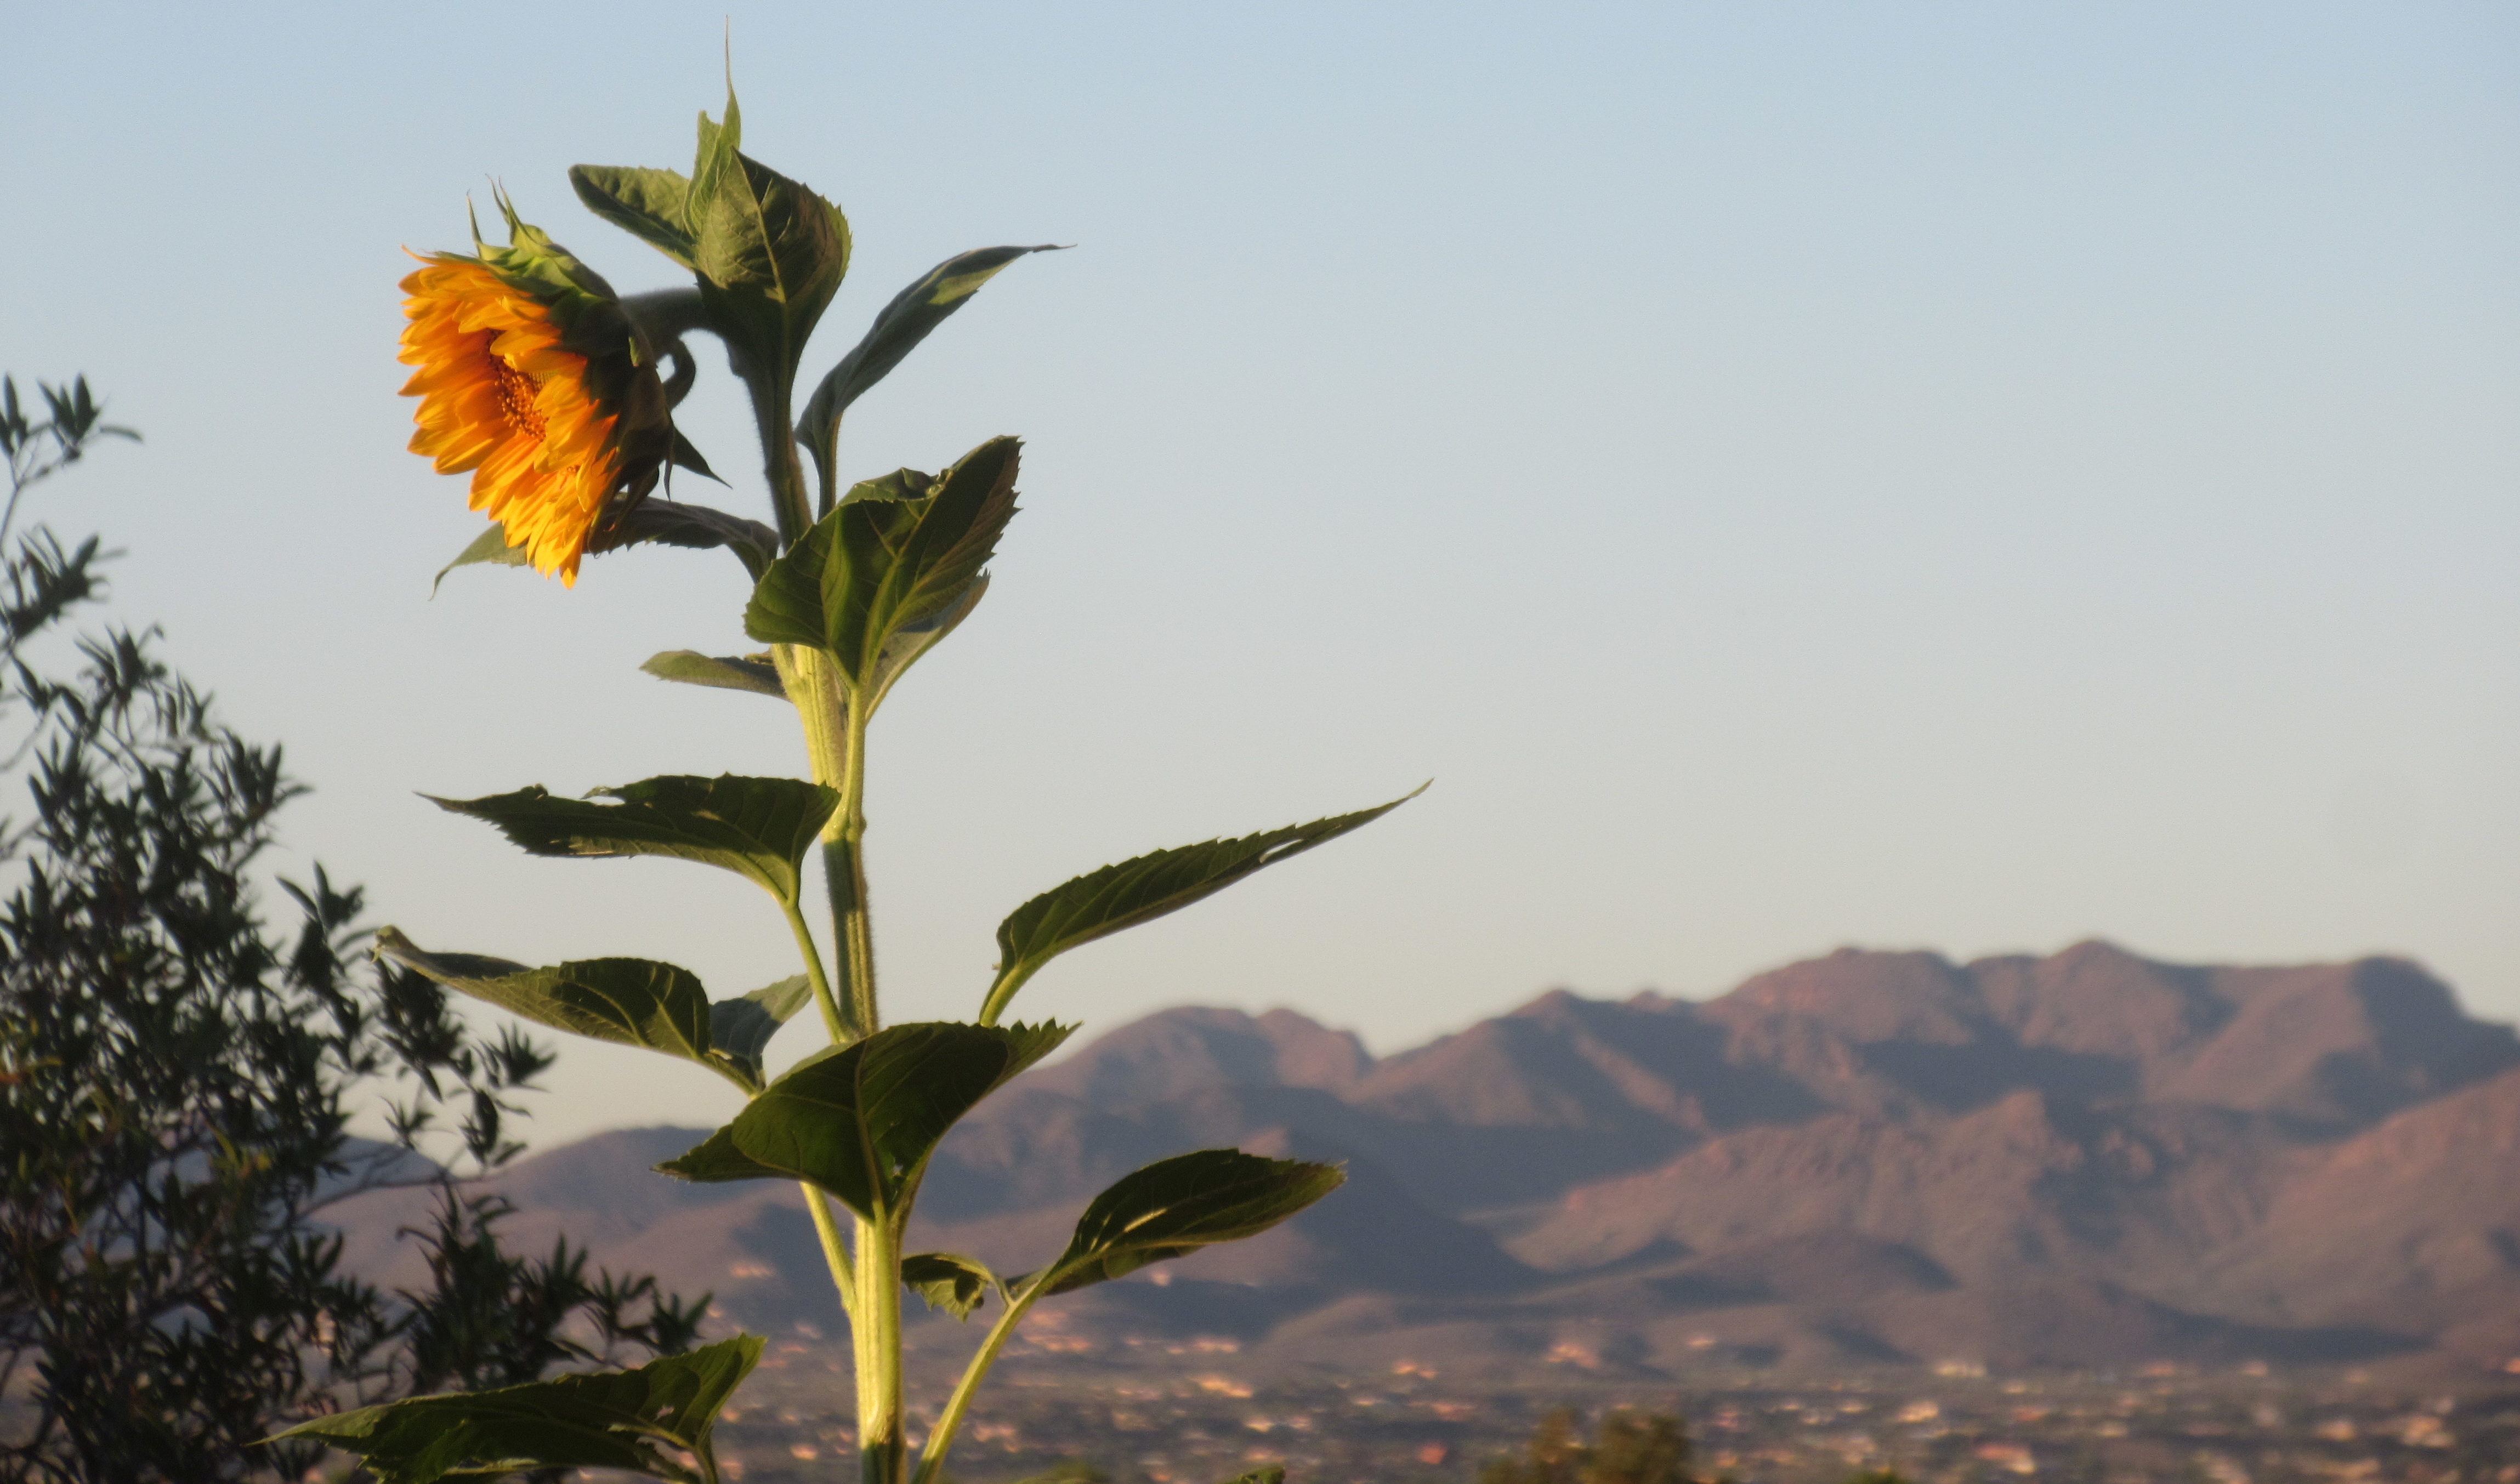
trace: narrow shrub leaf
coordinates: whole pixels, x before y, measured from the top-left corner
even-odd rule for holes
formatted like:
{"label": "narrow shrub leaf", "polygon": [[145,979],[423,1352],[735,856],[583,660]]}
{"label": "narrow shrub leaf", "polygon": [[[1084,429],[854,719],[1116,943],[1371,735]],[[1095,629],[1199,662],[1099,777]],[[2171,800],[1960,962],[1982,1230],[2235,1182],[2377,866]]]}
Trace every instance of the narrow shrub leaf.
{"label": "narrow shrub leaf", "polygon": [[564,857],[665,856],[700,862],[743,875],[790,905],[799,898],[803,856],[840,801],[836,791],[806,781],[721,776],[715,779],[666,775],[618,787],[595,789],[593,796],[619,800],[613,804],[557,797],[538,786],[509,793],[469,800],[433,798],[441,808],[492,823],[512,841],[534,855]]}
{"label": "narrow shrub leaf", "polygon": [[1253,1155],[1237,1149],[1207,1149],[1160,1161],[1123,1178],[1096,1198],[1080,1219],[1067,1248],[1047,1272],[1048,1293],[1062,1293],[1122,1276],[1154,1262],[1184,1255],[1199,1247],[1257,1235],[1292,1217],[1344,1183],[1344,1173],[1335,1166]]}
{"label": "narrow shrub leaf", "polygon": [[1234,839],[1221,839],[1150,853],[1078,877],[1026,902],[1006,919],[997,932],[1000,955],[997,977],[985,1001],[979,1023],[994,1023],[1020,985],[1055,957],[1080,945],[1181,909],[1273,865],[1369,824],[1424,791],[1424,787],[1381,806]]}
{"label": "narrow shrub leaf", "polygon": [[764,1343],[760,1336],[744,1335],[628,1371],[565,1376],[497,1390],[428,1396],[318,1417],[277,1435],[317,1439],[360,1458],[382,1484],[428,1484],[450,1473],[502,1473],[543,1469],[615,1468],[677,1481],[695,1481],[699,1475],[654,1446],[653,1435],[698,1455],[713,1456],[713,1429],[720,1411],[759,1359]]}
{"label": "narrow shrub leaf", "polygon": [[927,1159],[952,1125],[992,1091],[1057,1048],[1074,1028],[1057,1025],[987,1027],[949,1022],[895,1025],[828,1056],[797,1065],[761,1092],[737,1118],[686,1154],[656,1167],[666,1173],[700,1182],[771,1178],[801,1180],[823,1189],[871,1221],[898,1209],[922,1173]]}

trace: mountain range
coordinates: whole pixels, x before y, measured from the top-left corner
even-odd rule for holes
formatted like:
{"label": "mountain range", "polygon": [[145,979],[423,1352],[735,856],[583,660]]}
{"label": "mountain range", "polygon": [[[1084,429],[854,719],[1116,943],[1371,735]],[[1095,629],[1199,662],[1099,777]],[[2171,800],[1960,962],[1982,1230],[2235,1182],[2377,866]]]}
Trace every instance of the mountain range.
{"label": "mountain range", "polygon": [[[1561,990],[1412,1051],[1377,1060],[1354,1036],[1286,1011],[1170,1010],[1122,1026],[993,1096],[947,1141],[927,1178],[912,1248],[961,1250],[1015,1273],[1056,1251],[1084,1202],[1129,1169],[1188,1148],[1225,1145],[1347,1163],[1348,1186],[1286,1227],[1044,1305],[1030,1343],[1117,1362],[1206,1344],[1278,1366],[1431,1364],[1499,1376],[1541,1367],[1642,1376],[1711,1365],[2128,1366],[2147,1362],[2500,1368],[2520,1354],[2520,1039],[2464,1013],[2445,984],[2401,959],[2278,967],[2172,966],[2091,941],[2054,954],[1954,963],[1930,953],[1844,951],[1761,974],[1715,1000],[1591,1000]],[[562,1232],[608,1267],[651,1271],[747,1326],[837,1325],[818,1247],[794,1189],[777,1184],[687,1186],[649,1171],[708,1132],[659,1127],[605,1134],[529,1158],[501,1176],[513,1242],[529,1248]],[[352,1264],[387,1282],[410,1273],[421,1194],[380,1191],[339,1208]],[[975,1336],[941,1318],[913,1329],[913,1346],[961,1350]]]}

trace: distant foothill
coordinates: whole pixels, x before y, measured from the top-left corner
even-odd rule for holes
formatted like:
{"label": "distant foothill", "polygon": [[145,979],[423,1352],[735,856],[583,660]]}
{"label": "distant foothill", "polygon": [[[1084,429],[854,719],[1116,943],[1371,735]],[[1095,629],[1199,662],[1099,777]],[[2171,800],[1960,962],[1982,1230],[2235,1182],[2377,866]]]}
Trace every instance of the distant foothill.
{"label": "distant foothill", "polygon": [[[1054,1306],[1036,1343],[1157,1363],[1187,1343],[1229,1345],[1251,1367],[1328,1365],[1377,1369],[1437,1356],[1452,1374],[1649,1376],[1719,1366],[2119,1367],[2144,1363],[2338,1365],[2483,1377],[2520,1357],[2520,1039],[2463,1013],[2449,987],[2404,960],[2269,967],[2170,966],[2092,941],[2052,954],[1952,963],[1933,954],[1844,951],[1764,973],[1716,1000],[1590,1000],[1563,990],[1388,1059],[1299,1014],[1187,1008],[1147,1015],[1016,1081],[955,1133],[932,1167],[914,1245],[972,1253],[1008,1271],[1041,1260],[1079,1199],[1146,1160],[1209,1144],[1348,1162],[1348,1188],[1275,1234],[1166,1265]],[[645,1171],[694,1139],[690,1130],[629,1130],[549,1151],[504,1178],[524,1244],[563,1230],[606,1262],[653,1270],[687,1290],[713,1288],[726,1319],[783,1327],[800,1316],[835,1324],[810,1228],[792,1191],[677,1184]],[[353,1259],[390,1277],[407,1211],[378,1196],[346,1213]],[[941,1319],[914,1331],[913,1349],[965,1343]]]}

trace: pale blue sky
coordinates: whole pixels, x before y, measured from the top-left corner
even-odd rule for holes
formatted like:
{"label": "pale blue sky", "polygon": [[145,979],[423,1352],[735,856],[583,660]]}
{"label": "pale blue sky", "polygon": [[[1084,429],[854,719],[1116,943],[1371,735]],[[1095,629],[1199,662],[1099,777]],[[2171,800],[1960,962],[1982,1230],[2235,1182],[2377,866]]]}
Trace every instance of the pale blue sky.
{"label": "pale blue sky", "polygon": [[[84,6],[12,11],[0,109],[9,163],[0,364],[22,379],[86,370],[149,439],[52,488],[40,513],[126,547],[115,612],[167,627],[170,652],[320,789],[293,812],[286,870],[319,856],[422,943],[537,961],[618,952],[675,959],[729,994],[788,971],[787,937],[747,886],[673,865],[532,862],[411,796],[801,766],[775,702],[661,686],[634,669],[653,650],[736,647],[742,574],[720,556],[597,559],[573,593],[509,570],[428,576],[478,529],[462,488],[412,457],[394,359],[402,250],[462,245],[465,197],[501,178],[526,212],[628,290],[671,283],[672,265],[578,209],[562,175],[573,160],[688,166],[693,113],[719,106],[721,19],[730,14],[749,152],[837,198],[857,227],[857,262],[810,361],[828,365],[897,287],[954,250],[1002,242],[1080,245],[1012,268],[852,415],[843,454],[852,474],[941,463],[999,431],[1029,438],[1025,502],[981,612],[905,685],[879,724],[870,816],[888,995],[899,1017],[968,1013],[986,977],[996,919],[1035,889],[1119,855],[1432,791],[1373,830],[1048,971],[1020,1003],[1097,1028],[1164,1004],[1291,1005],[1392,1050],[1560,985],[1701,994],[1835,945],[2046,952],[2092,934],[2174,960],[2286,961],[2395,951],[2431,964],[2486,1014],[2520,1016],[2520,13],[2504,5],[587,6]],[[539,1133],[723,1115],[721,1091],[663,1062],[571,1046]],[[685,424],[724,471],[747,469],[746,431],[713,353]]]}

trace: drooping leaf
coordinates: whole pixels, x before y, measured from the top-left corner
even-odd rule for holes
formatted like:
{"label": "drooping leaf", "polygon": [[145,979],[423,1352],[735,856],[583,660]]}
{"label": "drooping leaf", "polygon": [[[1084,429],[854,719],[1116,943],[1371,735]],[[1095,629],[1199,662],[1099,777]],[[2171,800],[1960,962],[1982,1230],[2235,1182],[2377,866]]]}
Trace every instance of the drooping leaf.
{"label": "drooping leaf", "polygon": [[[850,684],[870,693],[880,689],[885,646],[904,630],[951,610],[968,597],[1014,510],[1014,485],[1019,460],[1019,440],[1002,437],[989,440],[932,481],[926,494],[914,498],[887,492],[853,493],[769,567],[745,611],[746,634],[761,643],[807,643],[833,653]],[[906,485],[909,471],[893,478]]]}
{"label": "drooping leaf", "polygon": [[894,1025],[832,1054],[803,1062],[771,1084],[732,1121],[696,1147],[656,1168],[700,1183],[769,1178],[808,1181],[873,1221],[902,1210],[935,1147],[955,1122],[996,1088],[1054,1050],[1074,1028],[1051,1024],[999,1028],[945,1022]]}
{"label": "drooping leaf", "polygon": [[932,1252],[909,1255],[902,1260],[902,1273],[905,1285],[922,1296],[931,1308],[952,1313],[960,1321],[965,1320],[981,1305],[989,1289],[998,1284],[994,1273],[975,1259],[952,1252]]}
{"label": "drooping leaf", "polygon": [[701,1475],[655,1446],[659,1439],[698,1455],[711,1455],[717,1415],[759,1359],[764,1342],[760,1336],[744,1335],[628,1371],[566,1376],[490,1391],[427,1396],[317,1417],[277,1435],[318,1439],[360,1458],[382,1484],[428,1484],[450,1473],[505,1473],[546,1468],[617,1468],[690,1484]]}
{"label": "drooping leaf", "polygon": [[1199,1247],[1254,1236],[1292,1217],[1341,1185],[1346,1176],[1334,1165],[1266,1158],[1235,1149],[1208,1149],[1165,1159],[1126,1176],[1096,1198],[1081,1217],[1067,1248],[1047,1271],[1047,1294],[1062,1293],[1120,1277],[1156,1261],[1182,1256]]}
{"label": "drooping leaf", "polygon": [[893,297],[883,308],[862,339],[821,380],[797,422],[796,439],[813,456],[825,489],[832,487],[839,423],[848,406],[897,366],[917,344],[960,308],[996,273],[1025,254],[1063,249],[1056,245],[978,248],[945,260]]}
{"label": "drooping leaf", "polygon": [[678,172],[662,169],[579,164],[569,168],[568,178],[579,199],[592,212],[645,242],[688,269],[698,241],[692,229],[690,210],[691,181]]}
{"label": "drooping leaf", "polygon": [[1424,790],[1420,788],[1381,806],[1255,834],[1157,851],[1083,875],[1029,900],[1008,917],[997,931],[1000,956],[996,978],[984,1002],[979,1023],[994,1023],[1018,988],[1051,960],[1069,949],[1186,907],[1265,868],[1372,822]]}
{"label": "drooping leaf", "polygon": [[811,997],[810,980],[800,973],[733,1000],[714,1002],[709,1007],[710,1037],[714,1054],[733,1060],[751,1077],[753,1091],[760,1087],[766,1047],[775,1034]]}
{"label": "drooping leaf", "polygon": [[778,553],[779,539],[776,530],[762,523],[703,506],[650,497],[616,516],[591,537],[587,549],[592,554],[651,543],[701,549],[723,547],[734,553],[757,581]]}
{"label": "drooping leaf", "polygon": [[591,797],[620,800],[610,804],[554,796],[540,786],[472,800],[431,799],[442,808],[492,823],[513,842],[536,855],[588,857],[667,856],[709,864],[743,875],[790,905],[799,900],[803,856],[839,802],[837,791],[802,780],[721,777],[661,776],[619,787],[595,789]]}
{"label": "drooping leaf", "polygon": [[774,664],[760,656],[707,656],[693,651],[661,652],[643,663],[640,669],[664,680],[695,685],[749,692],[787,700],[788,697]]}
{"label": "drooping leaf", "polygon": [[432,580],[431,597],[435,595],[445,575],[461,567],[476,564],[492,564],[510,566],[529,566],[530,559],[526,546],[509,546],[504,526],[494,520],[488,529],[469,543],[455,559],[437,572]]}
{"label": "drooping leaf", "polygon": [[714,1011],[698,978],[674,965],[636,959],[603,959],[533,967],[486,956],[427,952],[389,925],[376,934],[375,953],[436,982],[556,1029],[595,1039],[651,1050],[704,1065],[754,1091],[760,1084],[757,1047],[748,1060],[719,1048],[713,1027]]}

